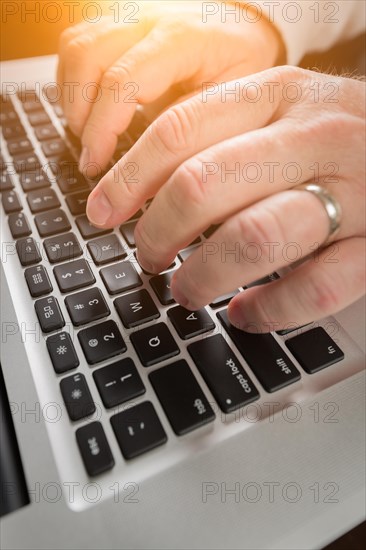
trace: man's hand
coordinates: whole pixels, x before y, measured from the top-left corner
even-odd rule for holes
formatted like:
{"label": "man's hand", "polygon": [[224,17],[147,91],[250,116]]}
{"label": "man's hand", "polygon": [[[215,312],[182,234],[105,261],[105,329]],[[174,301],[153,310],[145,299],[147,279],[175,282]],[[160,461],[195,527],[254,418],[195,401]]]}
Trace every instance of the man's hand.
{"label": "man's hand", "polygon": [[[173,296],[184,307],[195,310],[211,302],[214,298],[300,260],[306,260],[279,280],[269,285],[249,289],[234,298],[229,307],[229,319],[235,324],[248,329],[254,324],[258,330],[268,331],[270,326],[282,327],[289,322],[303,324],[334,313],[345,307],[365,292],[365,83],[288,67],[283,67],[266,71],[230,84],[238,86],[238,96],[225,95],[225,86],[219,86],[208,95],[198,95],[168,110],[158,118],[136,144],[100,182],[89,197],[87,213],[91,222],[103,227],[113,227],[129,218],[149,197],[156,197],[137,225],[135,234],[139,261],[147,271],[156,273],[166,268],[179,251],[210,225],[223,222],[219,229],[177,271],[172,281]],[[342,209],[341,228],[335,239],[324,248],[318,248],[328,238],[329,220],[321,202],[312,193],[296,190],[296,186],[306,182],[314,182],[324,187],[336,198]],[[137,166],[138,172],[131,182],[130,166]]]}
{"label": "man's hand", "polygon": [[[207,81],[223,82],[271,67],[276,63],[281,47],[281,42],[275,28],[262,16],[256,23],[256,14],[243,18],[242,14],[228,16],[226,22],[222,21],[221,10],[213,14],[205,14],[203,3],[195,1],[167,1],[155,3],[151,1],[139,3],[139,10],[132,21],[116,23],[112,17],[106,17],[96,24],[83,23],[67,29],[61,36],[59,53],[58,82],[63,89],[63,108],[70,127],[81,138],[83,149],[80,165],[81,169],[94,163],[103,170],[114,153],[118,136],[127,128],[133,116],[137,103],[144,104],[151,103],[168,91],[174,84],[179,84],[183,94],[191,93]],[[74,87],[74,97],[68,98],[72,82]],[[239,4],[229,5],[232,10],[239,9]]]}

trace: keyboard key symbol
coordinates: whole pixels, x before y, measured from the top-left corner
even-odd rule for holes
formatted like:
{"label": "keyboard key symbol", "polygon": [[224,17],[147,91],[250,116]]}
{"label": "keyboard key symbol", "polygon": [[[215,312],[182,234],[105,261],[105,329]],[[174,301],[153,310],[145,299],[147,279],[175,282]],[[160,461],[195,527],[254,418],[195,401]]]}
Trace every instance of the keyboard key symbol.
{"label": "keyboard key symbol", "polygon": [[158,347],[160,344],[160,340],[158,336],[154,337],[149,340],[149,343],[150,347]]}
{"label": "keyboard key symbol", "polygon": [[91,437],[93,438],[88,439],[88,443],[91,454],[94,455],[94,456],[99,454],[100,453],[100,449],[98,443],[96,439],[96,437]]}
{"label": "keyboard key symbol", "polygon": [[93,348],[97,347],[99,342],[98,341],[97,339],[90,339],[88,343],[89,346]]}
{"label": "keyboard key symbol", "polygon": [[67,353],[67,347],[64,345],[60,345],[56,350],[57,354],[60,355],[65,355],[63,354]]}
{"label": "keyboard key symbol", "polygon": [[71,397],[73,400],[77,400],[81,398],[82,396],[82,391],[79,389],[74,389],[71,393]]}

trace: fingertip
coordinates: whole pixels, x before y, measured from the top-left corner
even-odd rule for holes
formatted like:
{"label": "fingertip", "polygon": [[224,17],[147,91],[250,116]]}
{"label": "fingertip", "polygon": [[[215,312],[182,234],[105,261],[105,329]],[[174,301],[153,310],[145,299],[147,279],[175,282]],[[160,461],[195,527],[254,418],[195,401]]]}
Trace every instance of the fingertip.
{"label": "fingertip", "polygon": [[98,227],[102,227],[106,226],[108,221],[111,217],[113,213],[113,208],[107,196],[104,192],[101,187],[97,186],[92,192],[89,196],[86,209],[86,213],[89,220],[92,224]]}

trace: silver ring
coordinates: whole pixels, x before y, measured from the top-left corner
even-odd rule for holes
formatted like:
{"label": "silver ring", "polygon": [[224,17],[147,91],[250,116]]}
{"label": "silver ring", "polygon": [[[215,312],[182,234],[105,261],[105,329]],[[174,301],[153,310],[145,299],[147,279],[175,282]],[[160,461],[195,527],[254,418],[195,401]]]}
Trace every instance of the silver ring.
{"label": "silver ring", "polygon": [[340,228],[342,214],[342,210],[340,205],[336,199],[324,188],[315,184],[311,183],[309,184],[301,184],[294,189],[299,190],[304,190],[309,192],[315,195],[320,201],[324,207],[328,216],[329,222],[329,232],[325,242],[326,243],[333,237],[337,234]]}

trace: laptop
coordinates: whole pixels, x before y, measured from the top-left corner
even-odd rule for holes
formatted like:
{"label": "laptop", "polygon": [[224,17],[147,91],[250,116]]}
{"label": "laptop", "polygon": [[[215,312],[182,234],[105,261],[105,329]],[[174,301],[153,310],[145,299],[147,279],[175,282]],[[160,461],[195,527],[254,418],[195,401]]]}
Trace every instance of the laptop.
{"label": "laptop", "polygon": [[[149,205],[111,232],[91,227],[84,213],[87,196],[94,183],[76,171],[80,145],[70,132],[55,94],[55,55],[2,63],[1,206],[1,315],[2,499],[1,542],[2,548],[322,548],[365,519],[365,303],[363,299],[333,317],[271,335],[246,335],[228,324],[226,311],[231,295],[221,296],[200,312],[186,312],[171,299],[169,284],[171,275],[196,247],[215,237],[211,227],[180,253],[166,272],[155,276],[143,271],[136,260],[133,231],[139,217]],[[146,113],[139,109],[129,128],[119,139],[115,158],[124,154],[150,123]],[[282,274],[268,274],[267,278],[252,284],[268,284]]]}

